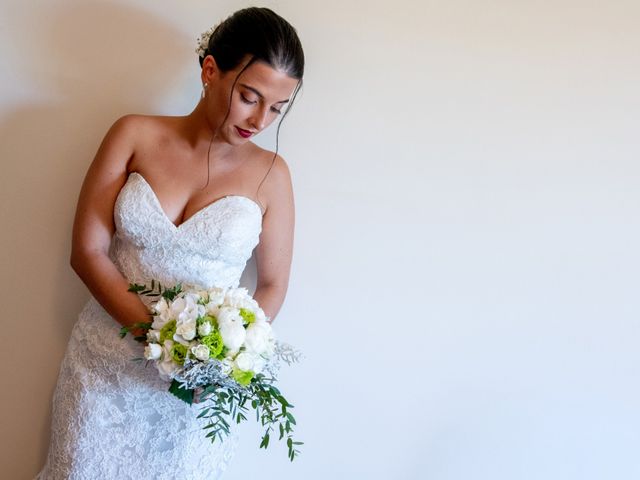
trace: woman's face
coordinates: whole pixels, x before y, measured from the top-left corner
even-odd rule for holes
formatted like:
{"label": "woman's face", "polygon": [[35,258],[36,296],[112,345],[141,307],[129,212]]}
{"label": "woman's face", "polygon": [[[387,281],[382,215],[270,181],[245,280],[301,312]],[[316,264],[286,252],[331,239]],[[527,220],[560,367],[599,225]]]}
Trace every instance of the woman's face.
{"label": "woman's face", "polygon": [[[239,145],[248,141],[253,136],[268,127],[284,110],[299,81],[261,61],[254,62],[238,76],[240,72],[248,62],[249,57],[233,70],[221,73],[216,67],[212,57],[207,57],[203,66],[203,81],[208,84],[205,100],[210,121],[212,126],[218,126],[218,137],[233,145]],[[228,116],[222,125],[229,103],[232,88],[231,106]]]}

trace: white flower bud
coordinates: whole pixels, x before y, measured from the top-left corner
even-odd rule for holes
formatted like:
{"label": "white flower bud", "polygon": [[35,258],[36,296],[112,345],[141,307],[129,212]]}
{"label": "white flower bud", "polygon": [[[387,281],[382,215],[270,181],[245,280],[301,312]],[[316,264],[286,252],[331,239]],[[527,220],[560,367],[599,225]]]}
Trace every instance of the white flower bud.
{"label": "white flower bud", "polygon": [[254,355],[247,352],[242,352],[237,356],[235,360],[235,365],[241,370],[246,371],[250,371],[254,368],[255,359]]}
{"label": "white flower bud", "polygon": [[209,347],[205,345],[201,344],[199,344],[199,345],[191,347],[191,351],[195,357],[199,360],[204,361],[208,360],[210,353]]}
{"label": "white flower bud", "polygon": [[161,357],[163,350],[159,344],[155,343],[150,343],[145,347],[144,354],[145,359],[150,360],[157,360]]}
{"label": "white flower bud", "polygon": [[212,326],[210,322],[208,321],[203,322],[198,328],[198,333],[201,337],[206,336],[210,334],[212,330]]}

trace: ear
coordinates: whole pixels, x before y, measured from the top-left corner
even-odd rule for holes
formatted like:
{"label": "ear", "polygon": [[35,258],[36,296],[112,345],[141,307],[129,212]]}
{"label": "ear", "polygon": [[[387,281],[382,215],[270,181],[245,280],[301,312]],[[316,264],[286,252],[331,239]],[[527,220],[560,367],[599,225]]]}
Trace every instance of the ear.
{"label": "ear", "polygon": [[202,83],[212,84],[215,79],[220,77],[221,73],[213,56],[209,54],[204,58],[202,66],[201,77]]}

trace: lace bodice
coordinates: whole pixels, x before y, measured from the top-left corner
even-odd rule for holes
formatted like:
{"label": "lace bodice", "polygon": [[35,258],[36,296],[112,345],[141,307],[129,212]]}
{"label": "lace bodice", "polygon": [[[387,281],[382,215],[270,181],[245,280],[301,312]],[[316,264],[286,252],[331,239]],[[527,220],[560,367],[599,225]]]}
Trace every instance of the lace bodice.
{"label": "lace bodice", "polygon": [[209,204],[178,226],[173,223],[164,212],[154,191],[141,174],[132,172],[119,194],[114,207],[116,231],[110,254],[113,260],[122,272],[131,282],[144,283],[153,278],[168,286],[180,282],[184,284],[204,287],[219,286],[237,287],[241,275],[254,248],[258,244],[262,221],[262,212],[260,206],[248,197],[233,195],[223,197]]}
{"label": "lace bodice", "polygon": [[[91,298],[81,313],[73,329],[61,367],[53,400],[51,441],[47,462],[37,478],[41,480],[147,479],[160,480],[211,480],[219,478],[233,454],[237,441],[234,431],[224,442],[212,444],[203,430],[205,419],[198,419],[199,406],[186,404],[168,392],[168,383],[161,380],[155,367],[131,360],[142,356],[144,346],[129,337],[119,338],[120,324],[110,317],[97,301]],[[186,286],[213,287],[236,287],[248,259],[259,240],[262,218],[261,207],[250,198],[237,195],[226,196],[208,205],[177,227],[170,221],[151,187],[139,173],[131,173],[117,198],[114,208],[116,231],[110,250],[112,260],[129,281],[148,284],[154,278],[167,287],[179,282]]]}

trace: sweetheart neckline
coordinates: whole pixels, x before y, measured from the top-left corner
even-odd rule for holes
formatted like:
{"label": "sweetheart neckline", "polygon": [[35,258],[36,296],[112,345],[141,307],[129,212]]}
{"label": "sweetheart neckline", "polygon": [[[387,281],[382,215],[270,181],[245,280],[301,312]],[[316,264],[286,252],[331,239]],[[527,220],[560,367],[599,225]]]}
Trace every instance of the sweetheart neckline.
{"label": "sweetheart neckline", "polygon": [[262,209],[256,201],[246,196],[234,194],[222,196],[205,205],[190,216],[187,219],[176,225],[169,217],[163,208],[157,195],[150,184],[143,175],[136,171],[130,173],[128,178],[135,174],[139,177],[146,186],[153,198],[157,207],[169,224],[173,226],[176,230],[180,230],[183,226],[189,222],[195,217],[203,213],[221,201],[230,198],[239,198],[248,201],[256,207],[260,213],[261,219],[263,216]]}

